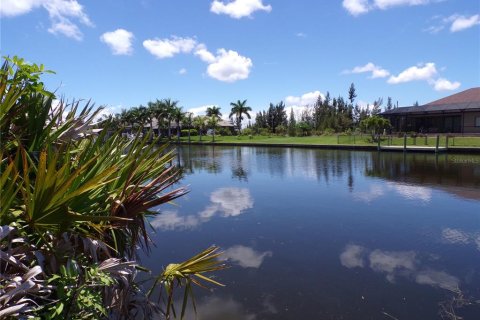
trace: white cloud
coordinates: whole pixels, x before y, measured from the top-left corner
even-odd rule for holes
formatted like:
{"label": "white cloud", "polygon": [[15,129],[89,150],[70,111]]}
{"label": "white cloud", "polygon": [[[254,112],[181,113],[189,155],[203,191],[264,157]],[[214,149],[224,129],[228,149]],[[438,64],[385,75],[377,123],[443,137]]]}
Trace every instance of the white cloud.
{"label": "white cloud", "polygon": [[433,82],[434,88],[437,91],[443,91],[454,90],[458,89],[461,85],[461,83],[457,81],[452,82],[444,78],[439,78]]}
{"label": "white cloud", "polygon": [[300,96],[287,96],[285,99],[285,103],[287,107],[302,107],[309,106],[313,105],[317,101],[319,96],[323,99],[325,98],[324,94],[317,90],[317,91],[308,92]]}
{"label": "white cloud", "polygon": [[240,80],[247,79],[250,73],[253,64],[251,59],[247,57],[241,55],[237,52],[232,50],[226,50],[222,48],[217,51],[217,55],[214,61],[209,64],[207,68],[207,74],[211,77],[220,81],[227,82],[234,82]]}
{"label": "white cloud", "polygon": [[370,78],[374,79],[375,78],[384,78],[390,75],[390,73],[388,70],[384,69],[381,67],[376,65],[371,62],[370,62],[363,66],[357,66],[355,67],[351,70],[347,70],[342,73],[355,73],[353,74],[365,73],[370,72],[371,74]]}
{"label": "white cloud", "polygon": [[298,32],[296,35],[297,37],[301,38],[305,38],[308,36],[306,34],[302,32]]}
{"label": "white cloud", "polygon": [[203,61],[207,63],[211,63],[215,62],[216,59],[214,55],[209,51],[208,50],[204,44],[199,44],[195,50],[194,54],[197,56]]}
{"label": "white cloud", "polygon": [[355,16],[357,16],[368,12],[369,11],[371,6],[368,0],[343,0],[342,4],[345,9],[351,14]]}
{"label": "white cloud", "polygon": [[374,6],[382,10],[391,9],[389,8],[400,6],[411,6],[424,5],[429,3],[433,1],[430,0],[374,0]]}
{"label": "white cloud", "polygon": [[108,45],[112,51],[113,55],[130,55],[133,51],[132,42],[134,37],[133,33],[128,31],[124,29],[118,29],[111,32],[107,32],[101,35],[100,40]]}
{"label": "white cloud", "polygon": [[480,15],[476,14],[469,17],[467,17],[460,15],[456,15],[451,17],[453,21],[450,27],[450,31],[452,32],[456,32],[464,30],[480,24]]}
{"label": "white cloud", "polygon": [[185,68],[181,68],[178,73],[181,75],[183,75],[187,74],[187,69]]}
{"label": "white cloud", "polygon": [[203,105],[205,106],[196,107],[188,109],[187,111],[193,113],[195,117],[196,116],[201,115],[205,115],[206,113],[207,108],[214,106],[217,106],[215,105]]}
{"label": "white cloud", "polygon": [[266,257],[270,257],[273,255],[271,251],[262,252],[258,252],[253,249],[252,248],[240,245],[236,245],[225,250],[223,256],[226,258],[231,260],[235,262],[239,265],[244,268],[259,268],[263,262]]}
{"label": "white cloud", "polygon": [[189,53],[193,51],[197,44],[196,40],[192,38],[185,38],[174,36],[172,36],[171,39],[148,39],[143,42],[143,46],[144,46],[146,50],[159,59],[170,58],[177,54],[182,53]]}
{"label": "white cloud", "polygon": [[225,3],[222,1],[214,0],[211,4],[210,11],[217,14],[225,14],[233,18],[238,19],[245,17],[250,17],[253,12],[257,11],[261,11],[270,12],[272,9],[271,5],[264,5],[262,0],[235,0]]}
{"label": "white cloud", "polygon": [[397,84],[409,82],[414,81],[426,81],[437,91],[454,90],[458,89],[461,85],[461,83],[457,81],[452,82],[444,78],[438,78],[438,72],[435,63],[431,62],[410,67],[406,69],[400,73],[396,76],[392,75],[387,81],[388,83],[393,84]]}
{"label": "white cloud", "polygon": [[406,69],[396,76],[391,76],[387,82],[391,84],[405,83],[406,82],[421,80],[429,80],[433,78],[437,74],[437,70],[435,64],[435,63],[431,62],[417,66],[413,66]]}
{"label": "white cloud", "polygon": [[438,2],[438,0],[434,1],[435,0],[344,0],[342,3],[343,7],[353,16],[357,16],[368,13],[368,12],[376,9],[385,10],[395,7],[404,6],[411,6],[424,5],[428,4],[432,2]]}
{"label": "white cloud", "polygon": [[42,7],[48,12],[51,24],[51,27],[47,30],[53,34],[59,34],[78,40],[82,40],[83,36],[77,24],[73,23],[71,19],[77,20],[81,23],[88,26],[93,26],[93,24],[84,10],[83,6],[79,4],[77,0],[2,0],[0,7],[0,16],[12,17],[28,13],[29,12],[34,9]]}
{"label": "white cloud", "polygon": [[83,35],[82,33],[76,24],[72,23],[67,19],[67,20],[60,21],[56,22],[53,22],[51,27],[47,31],[55,35],[60,34],[65,36],[76,40],[79,41],[83,39]]}
{"label": "white cloud", "polygon": [[220,81],[227,82],[234,82],[240,80],[247,79],[253,66],[252,59],[241,55],[237,52],[232,50],[227,50],[223,48],[217,50],[217,54],[215,55],[207,49],[206,45],[202,43],[198,43],[194,38],[184,38],[173,36],[171,39],[148,39],[143,42],[143,46],[153,55],[160,59],[166,58],[170,58],[179,53],[192,53],[208,64],[207,69],[207,75]]}
{"label": "white cloud", "polygon": [[2,0],[0,7],[0,16],[9,16],[11,17],[24,14],[29,12],[33,9],[41,6],[44,2],[44,0]]}

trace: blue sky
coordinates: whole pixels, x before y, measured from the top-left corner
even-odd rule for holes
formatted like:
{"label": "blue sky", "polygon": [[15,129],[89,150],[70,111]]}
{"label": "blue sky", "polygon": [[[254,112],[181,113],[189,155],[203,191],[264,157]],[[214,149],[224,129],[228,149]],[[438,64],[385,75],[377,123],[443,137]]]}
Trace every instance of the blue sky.
{"label": "blue sky", "polygon": [[207,105],[219,105],[225,115],[230,109],[229,102],[246,99],[254,111],[265,109],[270,102],[286,101],[287,105],[299,107],[311,103],[319,94],[346,95],[350,83],[355,82],[359,103],[370,103],[379,97],[391,97],[402,106],[417,102],[425,103],[447,95],[480,85],[480,2],[476,0],[342,0],[334,1],[300,0],[293,1],[267,0],[144,0],[138,1],[96,0],[0,0],[1,28],[0,51],[2,55],[18,55],[31,62],[42,63],[57,74],[44,77],[48,88],[69,99],[91,99],[98,105],[106,105],[112,112],[146,103],[151,100],[169,97],[179,101],[182,107],[199,112]]}

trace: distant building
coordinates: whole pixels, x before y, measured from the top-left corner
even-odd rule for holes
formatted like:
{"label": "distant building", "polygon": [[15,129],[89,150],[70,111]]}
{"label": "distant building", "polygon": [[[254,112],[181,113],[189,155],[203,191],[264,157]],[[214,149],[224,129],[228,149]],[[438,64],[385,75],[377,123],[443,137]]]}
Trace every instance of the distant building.
{"label": "distant building", "polygon": [[420,106],[401,107],[383,112],[381,116],[389,119],[395,132],[409,132],[411,131],[425,133],[451,133],[480,134],[480,87],[476,87],[452,95]]}

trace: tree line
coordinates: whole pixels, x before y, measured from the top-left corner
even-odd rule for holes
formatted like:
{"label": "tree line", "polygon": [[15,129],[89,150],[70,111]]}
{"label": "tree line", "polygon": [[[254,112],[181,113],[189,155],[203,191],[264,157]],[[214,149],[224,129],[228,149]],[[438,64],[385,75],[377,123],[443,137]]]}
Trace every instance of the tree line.
{"label": "tree line", "polygon": [[[247,128],[242,130],[242,122],[246,119],[252,119],[251,114],[252,108],[247,105],[247,100],[239,100],[230,103],[230,108],[229,118],[236,134],[272,134],[293,136],[318,135],[326,133],[343,132],[366,129],[362,125],[368,118],[377,116],[382,112],[383,98],[379,98],[369,105],[363,107],[356,101],[357,91],[353,82],[349,87],[346,97],[340,96],[332,98],[328,91],[325,96],[319,95],[316,101],[311,105],[306,106],[296,113],[291,107],[289,112],[284,102],[270,103],[268,108],[256,113],[253,124],[249,122]],[[182,129],[187,129],[190,137],[191,129],[195,129],[200,137],[210,129],[214,136],[222,115],[220,107],[216,106],[207,107],[206,116],[194,116],[191,112],[185,111],[179,106],[179,102],[171,99],[158,99],[128,110],[124,109],[118,114],[110,116],[109,120],[130,128],[149,127],[157,131],[158,135],[163,135],[171,139],[173,128],[178,139],[180,139]],[[395,106],[389,96],[384,110],[390,110],[398,107],[398,102]],[[221,134],[230,134],[235,132],[228,132],[224,130]]]}

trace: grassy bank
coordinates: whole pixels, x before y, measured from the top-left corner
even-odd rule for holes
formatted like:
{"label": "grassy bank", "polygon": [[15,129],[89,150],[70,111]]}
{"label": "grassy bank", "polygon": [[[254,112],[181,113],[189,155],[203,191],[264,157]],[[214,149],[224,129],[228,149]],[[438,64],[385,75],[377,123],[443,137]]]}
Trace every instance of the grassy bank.
{"label": "grassy bank", "polygon": [[[370,137],[367,135],[359,136],[361,135],[327,135],[325,136],[287,137],[283,136],[215,136],[215,143],[222,144],[288,144],[311,145],[341,145],[364,146],[376,146],[377,144],[370,141]],[[448,147],[476,147],[480,148],[480,137],[448,137]],[[434,147],[436,144],[436,136],[429,136],[427,137],[407,138],[407,146],[429,146]],[[404,137],[386,137],[382,140],[381,145],[389,145],[402,146],[404,143]],[[199,136],[191,136],[191,143],[209,143],[213,142],[212,136],[203,136],[201,142]],[[446,146],[447,140],[445,136],[440,136],[439,146]],[[188,142],[188,137],[181,137],[181,142]]]}

